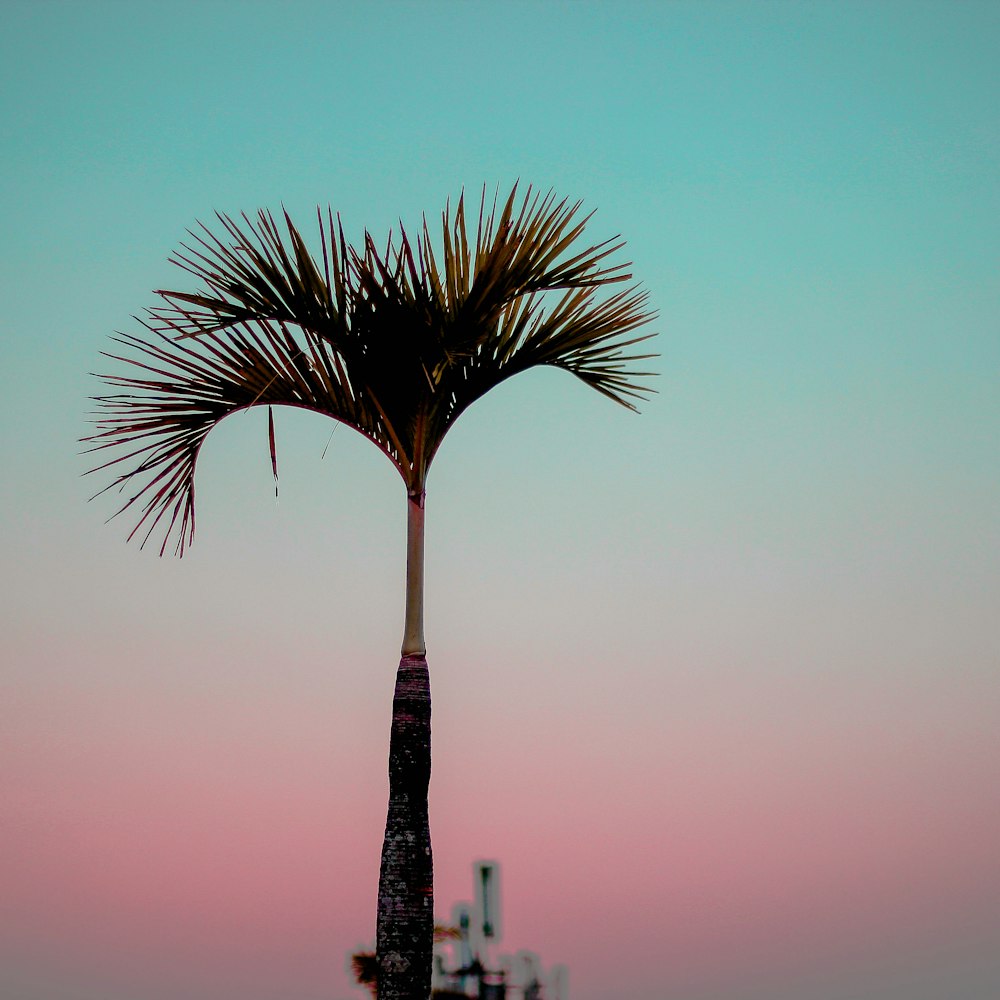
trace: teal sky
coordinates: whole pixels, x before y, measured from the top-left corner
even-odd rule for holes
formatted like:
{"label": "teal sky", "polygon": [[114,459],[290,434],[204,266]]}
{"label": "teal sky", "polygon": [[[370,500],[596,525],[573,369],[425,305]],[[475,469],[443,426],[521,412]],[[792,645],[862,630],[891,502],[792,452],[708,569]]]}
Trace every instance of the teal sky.
{"label": "teal sky", "polygon": [[391,691],[402,626],[404,497],[396,472],[366,441],[301,413],[276,413],[281,494],[276,505],[262,414],[235,416],[210,437],[199,467],[198,538],[180,563],[127,545],[108,498],[93,502],[78,449],[107,338],[153,302],[152,289],[185,282],[166,259],[198,219],[284,205],[306,229],[318,203],[341,212],[349,238],[438,217],[447,199],[520,181],[585,203],[594,241],[620,233],[658,317],[656,396],[635,417],[557,371],[522,375],[465,414],[440,451],[428,485],[427,641],[435,703],[432,817],[440,917],[467,892],[472,858],[502,861],[506,951],[528,948],[568,968],[571,1000],[979,1000],[1000,994],[1000,627],[1000,7],[991,3],[25,3],[0,7],[2,392],[3,616],[0,656],[0,995],[16,1000],[359,1000],[344,968],[347,952],[373,938]]}

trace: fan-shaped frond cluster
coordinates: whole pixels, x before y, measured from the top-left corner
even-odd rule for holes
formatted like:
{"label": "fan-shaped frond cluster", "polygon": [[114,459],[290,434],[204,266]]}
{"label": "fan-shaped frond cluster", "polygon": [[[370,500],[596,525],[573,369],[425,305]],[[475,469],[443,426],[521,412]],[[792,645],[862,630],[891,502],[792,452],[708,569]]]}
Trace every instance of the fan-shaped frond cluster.
{"label": "fan-shaped frond cluster", "polygon": [[203,283],[197,292],[158,290],[161,304],[147,312],[144,336],[118,335],[122,350],[106,355],[126,365],[123,374],[100,376],[112,392],[98,397],[97,431],[86,439],[94,452],[112,448],[110,459],[96,468],[118,470],[112,482],[129,496],[118,512],[135,509],[143,543],[162,530],[161,554],[172,540],[181,555],[194,530],[194,471],[200,445],[224,416],[253,405],[293,405],[327,414],[368,436],[395,463],[411,493],[421,492],[434,454],[451,424],[466,407],[505,379],[540,364],[563,368],[629,409],[648,392],[633,364],[646,356],[628,350],[648,336],[631,334],[653,317],[645,310],[647,295],[633,285],[598,299],[602,286],[629,282],[628,264],[611,262],[624,243],[616,238],[581,250],[576,247],[589,217],[578,218],[580,206],[529,191],[518,201],[516,185],[501,207],[481,200],[474,244],[468,238],[464,200],[442,214],[442,245],[435,250],[426,221],[413,241],[403,228],[380,249],[367,231],[361,250],[347,244],[338,218],[318,212],[320,252],[315,258],[286,212],[283,230],[269,212],[237,220],[220,214],[221,234],[202,226],[171,260]]}

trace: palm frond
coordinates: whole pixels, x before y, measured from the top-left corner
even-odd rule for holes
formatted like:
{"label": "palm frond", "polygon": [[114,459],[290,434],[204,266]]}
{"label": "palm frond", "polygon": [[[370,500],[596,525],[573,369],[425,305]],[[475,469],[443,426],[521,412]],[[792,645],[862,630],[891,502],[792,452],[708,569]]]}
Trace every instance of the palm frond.
{"label": "palm frond", "polygon": [[379,966],[375,952],[358,952],[351,955],[351,971],[356,982],[370,991],[373,997],[376,997],[379,974]]}
{"label": "palm frond", "polygon": [[[174,339],[146,324],[150,336],[146,339],[124,333],[113,339],[126,350],[104,356],[127,365],[126,373],[100,376],[107,386],[118,391],[95,397],[99,410],[98,430],[84,439],[87,452],[112,451],[110,458],[88,471],[121,470],[97,495],[116,488],[129,495],[112,517],[136,507],[140,513],[128,538],[139,536],[144,546],[159,527],[163,528],[161,556],[175,535],[175,554],[182,555],[195,530],[194,476],[197,457],[207,435],[226,416],[255,405],[290,405],[320,412],[359,429],[397,461],[399,456],[384,446],[385,435],[378,418],[353,396],[349,384],[337,377],[336,358],[325,343],[306,333],[299,344],[286,325],[242,324],[220,332],[206,332],[194,340]],[[273,470],[277,478],[273,431],[269,429]]]}
{"label": "palm frond", "polygon": [[[346,242],[339,218],[318,212],[320,255],[315,258],[286,211],[281,226],[268,211],[237,219],[219,214],[220,234],[201,226],[170,260],[201,283],[197,290],[158,290],[161,304],[147,311],[144,336],[119,335],[120,351],[106,355],[125,366],[125,374],[100,376],[112,392],[96,397],[98,430],[85,439],[91,451],[110,449],[111,457],[90,471],[114,470],[111,484],[128,496],[117,513],[135,509],[142,544],[161,531],[161,555],[170,544],[182,555],[194,532],[194,470],[203,439],[226,415],[254,405],[304,407],[333,417],[369,437],[395,464],[410,491],[422,492],[430,463],[450,425],[470,404],[506,379],[539,364],[562,368],[630,410],[650,392],[634,364],[651,356],[630,351],[647,337],[632,334],[651,320],[646,294],[633,285],[598,299],[602,287],[630,281],[629,263],[612,261],[624,244],[619,236],[578,250],[589,216],[579,217],[580,205],[528,190],[519,200],[516,184],[501,204],[482,193],[474,241],[468,235],[464,196],[441,214],[441,247],[435,248],[426,219],[414,241],[402,226],[381,251],[368,232],[360,251]],[[277,474],[273,432],[269,430],[273,471]]]}

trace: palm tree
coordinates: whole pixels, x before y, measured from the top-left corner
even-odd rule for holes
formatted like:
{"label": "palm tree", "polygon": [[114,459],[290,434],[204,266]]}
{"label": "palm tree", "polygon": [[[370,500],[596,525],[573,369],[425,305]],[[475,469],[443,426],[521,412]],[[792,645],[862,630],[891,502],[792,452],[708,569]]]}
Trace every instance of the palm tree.
{"label": "palm tree", "polygon": [[504,202],[481,200],[474,246],[469,243],[463,197],[442,215],[443,246],[434,250],[426,221],[413,241],[403,228],[380,249],[367,231],[360,251],[346,242],[339,218],[317,211],[321,253],[315,257],[285,211],[284,232],[271,214],[218,216],[219,236],[202,225],[170,260],[202,282],[199,291],[156,291],[161,303],[146,312],[143,336],[119,334],[111,358],[125,365],[125,373],[99,376],[111,392],[97,397],[97,431],[85,439],[91,451],[110,449],[107,459],[90,471],[111,470],[111,481],[127,498],[114,516],[128,511],[136,520],[129,537],[183,554],[193,537],[195,467],[202,443],[220,421],[242,408],[268,406],[271,465],[277,481],[273,407],[283,405],[315,410],[355,429],[383,451],[401,475],[407,494],[406,598],[402,648],[394,695],[389,757],[390,794],[379,881],[376,944],[379,1000],[426,1000],[430,986],[433,925],[432,862],[427,806],[430,760],[430,691],[423,630],[424,490],[432,461],[448,429],[469,405],[505,380],[538,365],[560,367],[629,409],[648,392],[631,364],[645,357],[626,350],[647,336],[629,336],[652,317],[645,309],[647,294],[631,285],[599,299],[594,294],[604,286],[629,281],[628,264],[610,260],[625,245],[618,237],[578,250],[578,240],[589,217],[579,218],[579,205],[528,190],[519,200],[516,184]]}

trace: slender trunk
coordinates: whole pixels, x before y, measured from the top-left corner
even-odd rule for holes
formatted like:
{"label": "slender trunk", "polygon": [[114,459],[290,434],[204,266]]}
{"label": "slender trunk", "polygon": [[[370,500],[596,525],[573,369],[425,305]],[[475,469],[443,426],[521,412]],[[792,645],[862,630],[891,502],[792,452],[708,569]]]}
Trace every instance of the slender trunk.
{"label": "slender trunk", "polygon": [[378,968],[377,1000],[428,1000],[431,987],[433,936],[433,870],[427,802],[430,772],[430,688],[423,636],[423,495],[408,497],[406,616],[402,654],[397,674],[393,704],[389,759],[389,801],[379,880],[376,949]]}
{"label": "slender trunk", "polygon": [[402,656],[426,655],[423,627],[424,558],[424,519],[425,497],[422,492],[418,494],[409,494],[407,500],[407,550],[404,633],[402,651]]}

